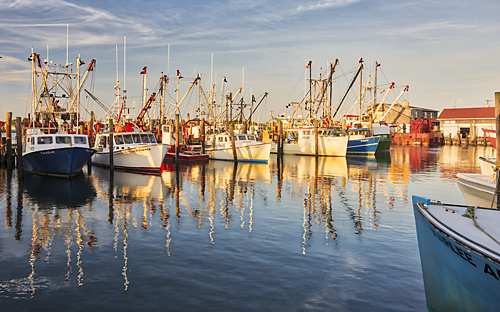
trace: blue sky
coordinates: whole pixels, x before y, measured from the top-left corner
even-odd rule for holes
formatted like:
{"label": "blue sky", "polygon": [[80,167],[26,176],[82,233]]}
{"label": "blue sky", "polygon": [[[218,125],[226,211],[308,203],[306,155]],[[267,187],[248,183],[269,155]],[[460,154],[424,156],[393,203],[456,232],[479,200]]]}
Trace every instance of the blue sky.
{"label": "blue sky", "polygon": [[[364,79],[372,72],[375,61],[381,63],[378,79],[381,88],[392,80],[401,88],[389,96],[387,102],[396,97],[406,84],[411,88],[403,97],[413,105],[439,110],[456,106],[466,107],[481,106],[488,100],[493,100],[494,91],[500,91],[500,25],[496,23],[500,5],[500,1],[385,1],[343,0],[285,1],[281,0],[211,1],[74,1],[54,0],[44,1],[24,0],[18,1],[0,0],[0,119],[5,119],[5,112],[12,111],[16,117],[27,114],[30,67],[27,60],[32,47],[45,58],[48,44],[50,60],[64,63],[66,59],[66,23],[69,23],[69,60],[73,62],[78,53],[88,62],[93,58],[97,60],[94,94],[108,105],[112,103],[116,79],[115,48],[118,44],[119,62],[119,78],[123,84],[123,36],[127,35],[127,94],[139,104],[142,86],[141,69],[148,66],[148,91],[153,92],[162,71],[167,74],[167,51],[170,43],[170,76],[175,79],[175,71],[179,70],[185,78],[181,85],[181,96],[187,90],[190,81],[200,72],[204,89],[209,90],[211,71],[211,57],[213,52],[213,79],[219,93],[221,76],[227,76],[226,90],[235,91],[243,85],[243,66],[245,100],[249,100],[250,86],[255,96],[270,93],[258,115],[261,121],[268,119],[271,111],[289,113],[284,107],[288,102],[300,100],[305,88],[304,76],[306,59],[313,61],[313,78],[317,78],[321,67],[324,73],[328,63],[339,58],[340,65],[335,76],[334,103],[341,97],[353,75],[350,71],[357,67],[359,58],[365,59]],[[183,104],[182,113],[193,111],[198,102],[196,92]],[[98,116],[104,116],[104,111],[95,105]],[[352,94],[346,103],[354,103],[356,95]]]}

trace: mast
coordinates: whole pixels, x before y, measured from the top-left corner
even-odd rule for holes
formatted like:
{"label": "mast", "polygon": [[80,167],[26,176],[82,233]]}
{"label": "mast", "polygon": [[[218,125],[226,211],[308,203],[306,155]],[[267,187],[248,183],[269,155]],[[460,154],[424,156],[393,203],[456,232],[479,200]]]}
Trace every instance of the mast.
{"label": "mast", "polygon": [[199,119],[203,118],[202,117],[202,92],[201,77],[201,73],[198,73],[199,85]]}
{"label": "mast", "polygon": [[309,61],[307,67],[308,65],[309,71],[309,118],[312,118],[312,61]]}
{"label": "mast", "polygon": [[125,108],[126,96],[126,35],[124,35],[124,72],[123,89],[123,104]]}
{"label": "mast", "polygon": [[359,88],[360,86],[359,105],[359,120],[360,124],[361,122],[362,99],[362,77],[363,61],[361,58],[360,62],[361,64],[359,74],[360,72]]}
{"label": "mast", "polygon": [[373,102],[372,115],[372,119],[376,118],[375,117],[375,115],[373,115],[374,111],[374,109],[377,103],[376,104],[377,90],[377,71],[378,67],[382,64],[379,64],[376,60],[375,65],[375,69],[374,86]]}
{"label": "mast", "polygon": [[146,82],[147,84],[146,76],[147,66],[144,66],[144,67],[141,73],[143,76],[143,107],[146,106],[147,98],[146,100],[147,94],[147,87]]}
{"label": "mast", "polygon": [[78,126],[80,115],[80,71],[81,60],[80,57],[80,52],[79,55],[76,60],[77,64],[76,63],[77,69],[76,77],[77,79],[76,107],[76,125]]}
{"label": "mast", "polygon": [[160,127],[164,122],[164,111],[165,101],[166,85],[166,81],[167,77],[161,71],[161,88],[160,107]]}

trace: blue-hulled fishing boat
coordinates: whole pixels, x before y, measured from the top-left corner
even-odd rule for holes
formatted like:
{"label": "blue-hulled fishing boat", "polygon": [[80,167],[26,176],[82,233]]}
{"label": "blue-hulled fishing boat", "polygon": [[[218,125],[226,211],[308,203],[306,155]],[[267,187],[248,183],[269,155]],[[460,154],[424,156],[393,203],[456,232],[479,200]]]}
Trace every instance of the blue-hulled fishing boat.
{"label": "blue-hulled fishing boat", "polygon": [[413,196],[413,206],[427,303],[429,311],[497,311],[500,304],[500,296],[498,296],[498,287],[500,283],[500,210],[473,206],[443,204],[423,197]]}
{"label": "blue-hulled fishing boat", "polygon": [[[82,168],[90,159],[96,151],[90,147],[87,135],[83,133],[83,126],[79,121],[80,92],[89,74],[94,68],[95,60],[91,61],[84,75],[80,77],[80,66],[86,63],[77,57],[76,62],[76,71],[72,69],[72,64],[61,65],[42,60],[40,55],[32,52],[28,60],[32,62],[32,75],[33,93],[29,124],[23,146],[23,166],[26,171],[44,175],[71,178],[80,173]],[[66,70],[60,71],[60,67]]]}
{"label": "blue-hulled fishing boat", "polygon": [[380,136],[370,136],[369,134],[370,130],[367,128],[355,128],[351,129],[347,129],[346,132],[349,138],[347,148],[347,154],[374,154],[377,150],[380,139]]}

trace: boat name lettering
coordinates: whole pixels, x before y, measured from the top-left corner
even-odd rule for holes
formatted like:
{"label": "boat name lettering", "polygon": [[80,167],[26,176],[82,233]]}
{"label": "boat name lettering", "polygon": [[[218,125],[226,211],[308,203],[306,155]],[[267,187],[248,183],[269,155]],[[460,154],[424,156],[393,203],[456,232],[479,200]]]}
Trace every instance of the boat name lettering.
{"label": "boat name lettering", "polygon": [[495,273],[488,263],[485,263],[484,272],[485,273],[493,276],[495,279],[500,280],[500,270],[496,269],[496,275]]}
{"label": "boat name lettering", "polygon": [[434,230],[432,230],[433,233],[435,237],[436,237],[456,254],[458,255],[464,260],[475,267],[477,265],[473,263],[471,255],[467,252],[456,246],[453,246],[450,241],[438,233]]}
{"label": "boat name lettering", "polygon": [[47,154],[55,154],[55,152],[53,151],[48,151],[44,152],[40,152],[40,154],[46,155]]}
{"label": "boat name lettering", "polygon": [[144,151],[148,151],[152,149],[150,148],[145,148],[141,149],[137,149],[133,150],[136,152]]}

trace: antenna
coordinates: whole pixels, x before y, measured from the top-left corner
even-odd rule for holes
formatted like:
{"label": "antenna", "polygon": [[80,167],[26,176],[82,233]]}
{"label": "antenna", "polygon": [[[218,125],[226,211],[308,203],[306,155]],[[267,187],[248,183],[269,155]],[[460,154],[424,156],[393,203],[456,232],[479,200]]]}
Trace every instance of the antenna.
{"label": "antenna", "polygon": [[126,86],[126,35],[124,35],[124,75],[123,88],[124,96],[125,98]]}
{"label": "antenna", "polygon": [[69,23],[67,23],[67,46],[66,53],[67,51],[66,56],[66,68],[69,64],[68,63],[69,45]]}

